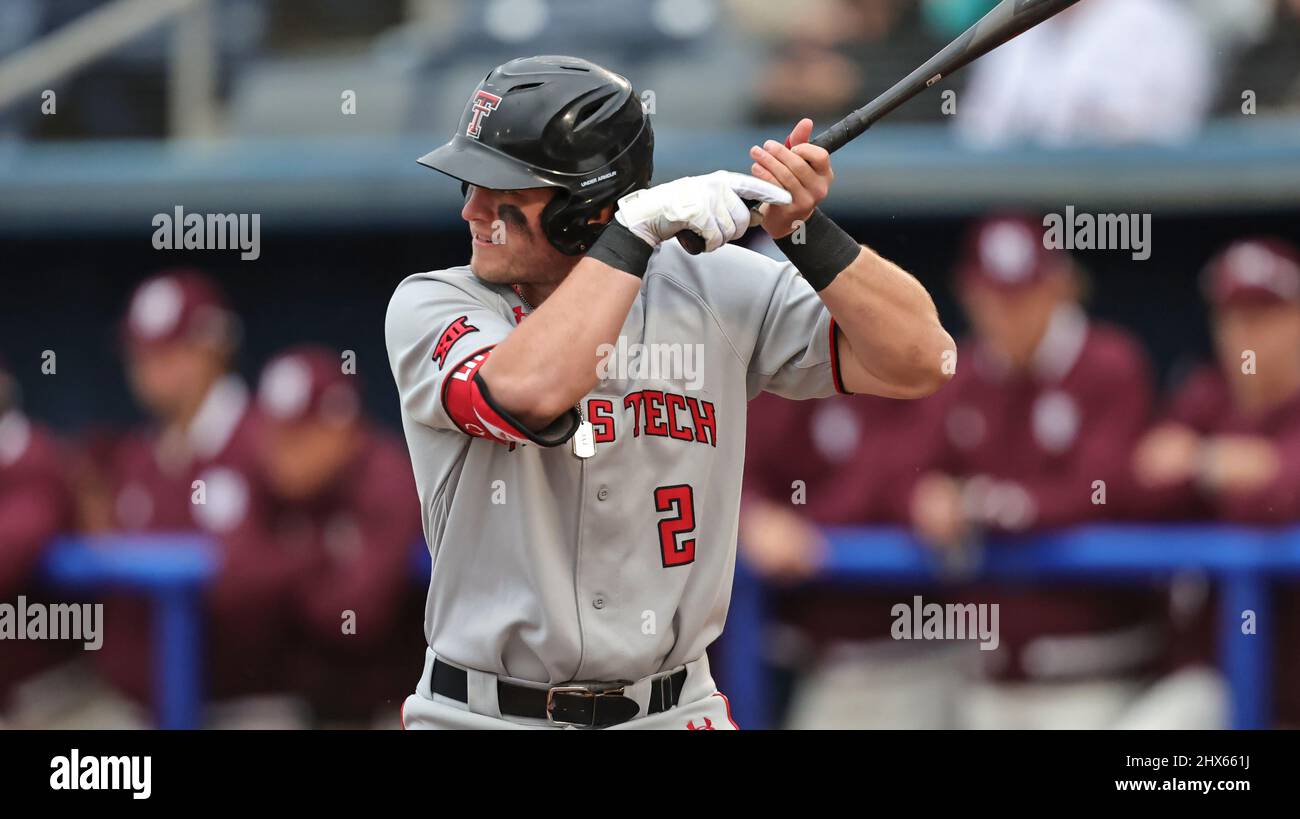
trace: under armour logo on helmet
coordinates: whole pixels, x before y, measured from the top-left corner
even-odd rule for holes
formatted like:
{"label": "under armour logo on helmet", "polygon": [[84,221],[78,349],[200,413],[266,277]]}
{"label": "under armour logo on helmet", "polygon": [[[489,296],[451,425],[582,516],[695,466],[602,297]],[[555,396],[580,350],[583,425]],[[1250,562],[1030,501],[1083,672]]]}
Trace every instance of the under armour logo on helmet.
{"label": "under armour logo on helmet", "polygon": [[466,130],[466,135],[477,140],[480,136],[482,120],[496,110],[501,101],[501,97],[481,89],[476,92],[471,104],[472,115]]}

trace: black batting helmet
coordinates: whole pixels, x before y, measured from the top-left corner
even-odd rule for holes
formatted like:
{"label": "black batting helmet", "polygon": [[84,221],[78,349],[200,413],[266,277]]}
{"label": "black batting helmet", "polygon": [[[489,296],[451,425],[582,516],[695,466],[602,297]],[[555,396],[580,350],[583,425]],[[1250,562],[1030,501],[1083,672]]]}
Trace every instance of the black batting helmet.
{"label": "black batting helmet", "polygon": [[552,187],[560,189],[541,214],[541,224],[552,246],[572,256],[584,253],[602,232],[604,224],[589,224],[589,219],[627,193],[648,186],[652,173],[653,131],[640,101],[626,78],[584,59],[562,56],[540,56],[513,60],[492,70],[470,97],[458,129],[450,141],[418,159],[420,163],[472,186],[500,190]]}

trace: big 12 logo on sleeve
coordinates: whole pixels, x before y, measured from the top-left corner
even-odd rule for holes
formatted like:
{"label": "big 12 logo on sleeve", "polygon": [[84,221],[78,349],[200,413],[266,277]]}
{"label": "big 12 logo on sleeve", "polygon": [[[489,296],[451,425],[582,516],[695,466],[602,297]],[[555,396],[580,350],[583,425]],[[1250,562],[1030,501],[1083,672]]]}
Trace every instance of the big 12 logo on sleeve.
{"label": "big 12 logo on sleeve", "polygon": [[433,352],[433,360],[438,364],[439,370],[444,367],[448,356],[451,350],[458,341],[467,334],[478,331],[478,328],[467,323],[467,316],[460,316],[449,325],[440,338]]}

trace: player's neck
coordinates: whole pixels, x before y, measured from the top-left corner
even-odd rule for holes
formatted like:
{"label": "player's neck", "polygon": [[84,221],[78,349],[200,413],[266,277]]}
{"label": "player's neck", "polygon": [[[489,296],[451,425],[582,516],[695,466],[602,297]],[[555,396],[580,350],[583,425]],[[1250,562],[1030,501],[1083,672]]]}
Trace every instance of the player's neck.
{"label": "player's neck", "polygon": [[541,305],[558,287],[561,282],[553,283],[537,283],[521,284],[517,286],[529,304],[535,309]]}
{"label": "player's neck", "polygon": [[535,309],[541,305],[568,277],[576,266],[585,257],[579,256],[567,257],[567,266],[559,268],[555,271],[558,275],[551,282],[539,282],[521,283],[513,285],[522,293],[525,300]]}
{"label": "player's neck", "polygon": [[161,424],[164,428],[173,430],[180,434],[184,434],[191,426],[205,404],[212,395],[213,391],[223,374],[215,373],[202,388],[186,396],[173,408],[171,412],[161,419]]}

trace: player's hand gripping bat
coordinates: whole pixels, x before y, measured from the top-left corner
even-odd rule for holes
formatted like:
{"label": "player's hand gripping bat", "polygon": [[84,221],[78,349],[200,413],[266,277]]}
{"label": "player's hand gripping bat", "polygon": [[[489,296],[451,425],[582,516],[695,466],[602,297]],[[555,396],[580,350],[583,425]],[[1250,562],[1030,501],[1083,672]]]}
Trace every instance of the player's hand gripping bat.
{"label": "player's hand gripping bat", "polygon": [[[810,142],[832,153],[867,130],[878,121],[912,98],[973,61],[1078,2],[1078,0],[1004,0],[959,37],[884,93],[815,137]],[[698,254],[704,249],[700,236],[684,230],[675,237],[689,253]],[[761,225],[762,216],[757,203],[745,201],[753,213],[751,225]]]}

